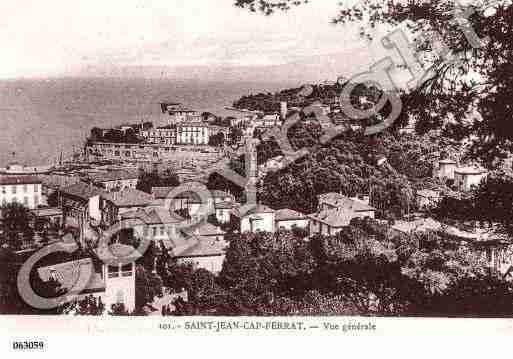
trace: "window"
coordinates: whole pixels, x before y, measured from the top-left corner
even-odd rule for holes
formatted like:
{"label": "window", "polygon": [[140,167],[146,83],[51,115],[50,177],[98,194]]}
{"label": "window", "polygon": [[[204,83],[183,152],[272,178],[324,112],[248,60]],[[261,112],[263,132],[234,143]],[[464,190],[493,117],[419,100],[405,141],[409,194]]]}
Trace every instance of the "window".
{"label": "window", "polygon": [[144,226],[143,229],[143,237],[146,238],[148,237],[148,226]]}
{"label": "window", "polygon": [[112,278],[119,277],[119,266],[110,266],[109,264],[108,269],[108,278]]}
{"label": "window", "polygon": [[23,192],[26,193],[27,193],[28,189],[28,185],[26,184],[24,184],[23,187]]}
{"label": "window", "polygon": [[132,275],[132,263],[128,263],[130,264],[123,265],[121,268],[121,274],[123,277],[127,277]]}
{"label": "window", "polygon": [[23,199],[23,203],[27,208],[29,204],[28,201],[28,197],[25,196]]}
{"label": "window", "polygon": [[12,194],[16,194],[17,192],[17,188],[16,187],[18,186],[14,185],[12,187]]}
{"label": "window", "polygon": [[116,156],[120,156],[120,151],[115,151],[114,154]]}
{"label": "window", "polygon": [[39,196],[35,195],[34,198],[34,203],[36,207],[39,206]]}
{"label": "window", "polygon": [[160,235],[163,236],[165,235],[165,228],[166,227],[162,226],[160,228]]}
{"label": "window", "polygon": [[153,237],[156,237],[157,235],[157,228],[155,227],[151,228],[153,229]]}

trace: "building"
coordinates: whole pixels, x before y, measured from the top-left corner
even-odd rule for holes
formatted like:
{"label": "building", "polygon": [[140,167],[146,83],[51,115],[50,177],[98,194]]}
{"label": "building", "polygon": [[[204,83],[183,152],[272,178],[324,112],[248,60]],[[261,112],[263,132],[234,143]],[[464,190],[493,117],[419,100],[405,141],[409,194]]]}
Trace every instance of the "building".
{"label": "building", "polygon": [[163,159],[173,159],[176,155],[177,148],[175,146],[158,144],[144,143],[122,143],[96,142],[90,141],[86,146],[85,150],[89,159],[101,161],[101,160],[128,161],[155,161]]}
{"label": "building", "polygon": [[486,178],[487,174],[487,171],[483,169],[475,167],[462,167],[454,170],[454,185],[458,191],[470,191],[474,188],[477,188],[481,184],[482,180]]}
{"label": "building", "polygon": [[355,218],[353,213],[350,211],[345,211],[340,208],[334,209],[328,209],[322,210],[316,213],[309,215],[310,222],[309,223],[309,231],[310,235],[320,235],[329,236],[334,235],[338,233],[344,228],[348,226],[353,218]]}
{"label": "building", "polygon": [[226,233],[220,228],[215,226],[208,222],[202,222],[201,224],[195,225],[189,228],[184,228],[183,233],[188,236],[195,236],[201,239],[211,240],[216,241],[224,241],[224,236]]}
{"label": "building", "polygon": [[214,204],[215,214],[216,219],[219,223],[224,224],[228,223],[230,222],[235,211],[237,210],[238,204],[232,201],[226,201],[224,202],[217,202]]}
{"label": "building", "polygon": [[275,231],[276,220],[275,219],[275,211],[267,206],[259,204],[254,208],[249,211],[241,217],[241,233],[248,232],[254,233],[257,232],[267,232],[274,233]]}
{"label": "building", "polygon": [[182,235],[179,230],[179,225],[184,223],[185,219],[180,216],[165,209],[160,207],[158,208],[151,208],[139,209],[123,213],[120,216],[124,223],[131,223],[131,229],[132,233],[130,234],[133,238],[140,239],[152,240],[159,243],[162,242],[166,248],[171,248],[173,241],[175,241]]}
{"label": "building", "polygon": [[456,162],[450,159],[446,159],[439,161],[438,174],[438,178],[448,180],[454,180],[454,172],[457,166]]}
{"label": "building", "polygon": [[202,122],[182,122],[176,125],[176,143],[180,145],[208,145],[209,141],[209,126]]}
{"label": "building", "polygon": [[319,207],[317,212],[308,216],[310,220],[309,229],[310,235],[320,234],[323,235],[334,235],[350,224],[351,220],[355,218],[374,218],[376,209],[369,205],[365,201],[355,198],[349,198],[337,193],[329,193],[318,196]]}
{"label": "building", "polygon": [[272,114],[266,114],[261,117],[254,119],[253,119],[251,123],[254,128],[265,129],[263,130],[281,126],[280,114],[274,113],[270,113]]}
{"label": "building", "polygon": [[58,199],[60,205],[62,209],[67,222],[72,222],[68,224],[76,225],[81,228],[92,220],[101,223],[102,215],[100,208],[100,196],[104,194],[104,190],[91,184],[80,182],[79,183],[63,188],[59,190]]}
{"label": "building", "polygon": [[203,239],[196,237],[190,237],[182,241],[186,244],[174,247],[170,252],[173,259],[175,259],[178,264],[192,264],[196,269],[203,268],[215,274],[221,272],[225,257],[227,243],[223,241],[219,241],[211,239]]}
{"label": "building", "polygon": [[155,144],[172,145],[176,144],[176,125],[167,125],[169,126],[159,127],[155,128],[144,131],[141,134],[144,139],[147,143]]}
{"label": "building", "polygon": [[116,259],[123,260],[128,258],[136,251],[133,247],[120,244],[114,244],[106,248],[97,250],[97,257],[86,258],[79,260],[66,262],[44,267],[38,269],[39,276],[45,282],[56,280],[66,292],[64,300],[68,302],[79,301],[91,295],[100,300],[105,306],[107,312],[111,310],[113,305],[123,304],[125,309],[132,313],[135,309],[135,263],[122,264],[116,264]]}
{"label": "building", "polygon": [[101,207],[102,217],[105,224],[110,225],[122,219],[122,214],[136,210],[145,208],[150,206],[153,200],[152,196],[136,189],[127,189],[119,192],[103,193],[102,196]]}
{"label": "building", "polygon": [[201,114],[197,113],[197,111],[188,108],[180,104],[172,106],[167,106],[167,112],[170,116],[168,122],[171,125],[183,122],[188,122],[201,121]]}
{"label": "building", "polygon": [[326,193],[328,194],[323,194],[318,197],[319,206],[318,209],[319,211],[332,209],[341,209],[346,212],[350,212],[354,213],[354,217],[366,218],[365,217],[375,218],[375,213],[376,209],[368,204],[367,201],[356,198],[350,198],[345,196],[338,193]]}
{"label": "building", "polygon": [[429,210],[435,208],[439,203],[441,199],[441,194],[439,191],[427,189],[423,189],[416,192],[416,198],[417,206],[419,210]]}
{"label": "building", "polygon": [[6,176],[2,175],[0,178],[0,202],[2,206],[9,203],[19,203],[30,209],[34,209],[42,204],[42,183],[41,179],[35,176],[9,176],[11,175]]}
{"label": "building", "polygon": [[302,213],[289,209],[282,209],[275,212],[275,219],[276,223],[275,228],[280,229],[290,230],[295,227],[297,228],[308,229],[309,225],[309,218]]}
{"label": "building", "polygon": [[55,228],[62,228],[64,221],[64,216],[63,211],[59,208],[48,207],[44,208],[38,208],[31,211],[36,219],[37,220],[41,220],[45,222],[49,225]]}
{"label": "building", "polygon": [[92,182],[94,185],[102,188],[109,192],[124,190],[129,189],[136,189],[138,182],[138,173],[135,171],[131,172],[127,171],[107,171],[109,172],[92,173],[88,174],[88,181]]}

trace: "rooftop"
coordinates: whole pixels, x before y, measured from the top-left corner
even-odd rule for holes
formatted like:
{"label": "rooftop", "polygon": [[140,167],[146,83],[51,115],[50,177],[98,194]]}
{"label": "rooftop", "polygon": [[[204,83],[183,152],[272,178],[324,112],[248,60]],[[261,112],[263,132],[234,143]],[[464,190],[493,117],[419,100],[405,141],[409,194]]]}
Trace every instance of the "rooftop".
{"label": "rooftop", "polygon": [[225,241],[218,241],[214,239],[206,238],[201,238],[194,236],[186,239],[187,245],[173,248],[173,257],[178,258],[201,257],[215,256],[219,256],[225,254],[225,250],[227,245]]}
{"label": "rooftop", "polygon": [[303,220],[308,218],[304,215],[304,214],[291,209],[285,208],[287,209],[283,209],[276,211],[276,221],[297,220]]}
{"label": "rooftop", "polygon": [[153,201],[153,197],[146,193],[136,189],[127,189],[117,192],[107,193],[103,194],[103,198],[111,202],[118,207],[138,207],[145,206],[149,204]]}
{"label": "rooftop", "polygon": [[57,189],[70,186],[80,182],[79,178],[75,176],[73,177],[69,176],[57,175],[41,175],[40,177],[44,186],[49,187],[56,189]]}
{"label": "rooftop", "polygon": [[354,217],[354,211],[346,211],[339,209],[328,209],[307,216],[312,219],[329,225],[329,226],[338,228],[348,226]]}
{"label": "rooftop", "polygon": [[59,208],[51,207],[47,208],[43,208],[33,209],[32,212],[37,217],[46,217],[63,215],[63,211]]}
{"label": "rooftop", "polygon": [[440,164],[456,164],[456,161],[449,159],[442,159],[444,160],[440,160],[439,163]]}
{"label": "rooftop", "polygon": [[362,201],[356,200],[345,196],[338,193],[327,193],[319,196],[319,203],[326,203],[332,206],[343,209],[347,211],[364,212],[371,211],[375,211],[375,208],[367,204]]}
{"label": "rooftop", "polygon": [[226,232],[208,222],[206,222],[199,225],[200,226],[190,228],[183,231],[186,234],[193,236],[197,236],[201,237],[206,236],[214,236],[218,235],[220,236],[225,234]]}
{"label": "rooftop", "polygon": [[0,178],[0,185],[7,185],[28,184],[37,184],[42,183],[41,179],[39,177],[35,176],[26,176],[22,175],[14,176],[5,175],[1,175]]}
{"label": "rooftop", "polygon": [[275,210],[265,205],[261,204],[257,204],[257,205],[246,213],[246,215],[256,214],[265,213],[275,213]]}
{"label": "rooftop", "polygon": [[61,193],[77,197],[84,200],[88,200],[93,197],[101,195],[105,193],[104,190],[91,184],[88,184],[81,182],[75,184],[61,189]]}
{"label": "rooftop", "polygon": [[92,181],[97,182],[106,182],[122,180],[134,179],[138,179],[138,173],[135,171],[107,171],[109,172],[90,173],[88,176]]}
{"label": "rooftop", "polygon": [[139,209],[123,213],[121,216],[122,220],[137,219],[144,223],[149,225],[156,224],[166,224],[179,223],[185,220],[184,218],[175,213],[171,213],[170,211],[163,208],[149,208],[147,209]]}
{"label": "rooftop", "polygon": [[77,260],[40,268],[37,270],[40,277],[44,282],[48,282],[51,278],[57,281],[61,284],[61,289],[68,291],[68,294],[73,294],[99,292],[103,292],[105,289],[105,282],[101,274],[95,267],[91,258],[87,258],[85,259]]}
{"label": "rooftop", "polygon": [[487,172],[486,170],[481,168],[475,167],[460,167],[462,168],[458,168],[453,172],[465,175],[477,175],[482,174]]}

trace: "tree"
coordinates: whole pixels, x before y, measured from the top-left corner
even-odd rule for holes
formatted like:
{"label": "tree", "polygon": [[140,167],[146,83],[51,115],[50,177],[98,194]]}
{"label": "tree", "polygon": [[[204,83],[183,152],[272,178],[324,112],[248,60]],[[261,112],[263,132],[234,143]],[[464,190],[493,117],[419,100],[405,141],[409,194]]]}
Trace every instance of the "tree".
{"label": "tree", "polygon": [[[513,7],[509,1],[488,2],[480,1],[462,3],[449,0],[435,0],[427,2],[420,0],[406,2],[392,1],[384,5],[378,0],[367,0],[351,5],[341,4],[340,11],[334,15],[333,22],[343,24],[354,23],[360,25],[360,33],[364,38],[372,39],[376,27],[381,24],[390,27],[402,26],[414,39],[413,45],[426,70],[417,75],[415,89],[402,95],[403,109],[402,119],[407,115],[416,119],[416,130],[421,133],[434,129],[441,129],[443,134],[458,140],[470,139],[467,156],[481,159],[491,164],[513,151],[513,132],[508,122],[513,92],[513,79],[510,75],[513,55],[513,47],[510,40],[513,33]],[[269,15],[278,10],[287,10],[307,1],[296,1],[236,0],[234,5]]]}
{"label": "tree", "polygon": [[3,242],[2,244],[7,244],[10,248],[17,249],[21,248],[22,243],[19,239],[29,240],[33,238],[33,230],[31,225],[32,219],[32,215],[27,207],[15,202],[4,205],[0,208],[2,219],[1,227],[3,234],[2,238]]}
{"label": "tree", "polygon": [[225,141],[225,137],[223,133],[221,132],[219,132],[215,134],[210,136],[209,139],[209,146],[218,147],[219,147],[223,146]]}
{"label": "tree", "polygon": [[162,288],[163,284],[161,278],[154,275],[151,271],[147,271],[142,265],[136,265],[136,284],[135,282],[136,289],[135,296],[136,308],[136,312],[142,312],[142,308],[148,304],[152,303],[155,297],[162,294]]}
{"label": "tree", "polygon": [[503,172],[496,172],[490,174],[483,182],[479,188],[474,193],[474,205],[476,217],[491,224],[497,223],[501,224],[508,233],[513,234],[513,180],[512,176]]}

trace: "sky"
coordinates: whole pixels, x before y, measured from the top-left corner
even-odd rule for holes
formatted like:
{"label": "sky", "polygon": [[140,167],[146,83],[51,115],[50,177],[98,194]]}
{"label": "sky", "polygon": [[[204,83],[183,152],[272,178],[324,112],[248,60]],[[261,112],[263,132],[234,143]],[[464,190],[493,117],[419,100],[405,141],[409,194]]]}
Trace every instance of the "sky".
{"label": "sky", "polygon": [[317,0],[288,12],[267,17],[234,7],[233,0],[47,0],[2,0],[0,4],[0,42],[3,50],[0,62],[0,78],[35,77],[86,74],[103,68],[161,66],[262,66],[292,63],[317,56],[321,57],[332,54],[349,53],[354,49],[360,51],[368,46],[358,35],[357,26],[331,25],[330,20],[337,12],[339,0]]}

